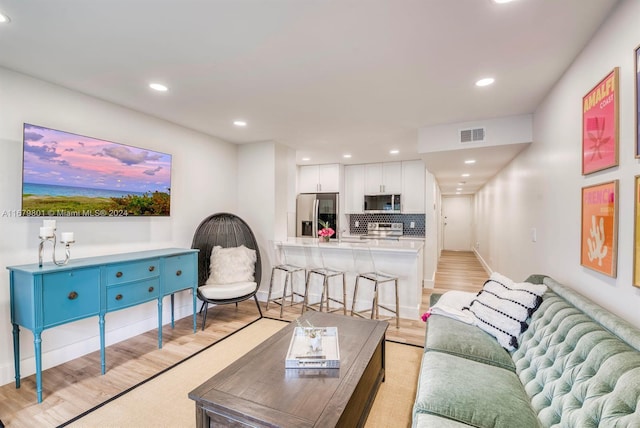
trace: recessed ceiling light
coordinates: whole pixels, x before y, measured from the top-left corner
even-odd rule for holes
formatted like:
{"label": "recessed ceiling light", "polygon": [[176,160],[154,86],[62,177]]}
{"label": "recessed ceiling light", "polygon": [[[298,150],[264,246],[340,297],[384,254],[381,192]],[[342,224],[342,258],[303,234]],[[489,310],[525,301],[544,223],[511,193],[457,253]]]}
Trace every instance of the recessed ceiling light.
{"label": "recessed ceiling light", "polygon": [[247,126],[247,122],[242,120],[236,120],[232,123],[236,126],[242,127]]}
{"label": "recessed ceiling light", "polygon": [[467,183],[465,182],[458,182],[457,185],[459,186],[461,186]]}
{"label": "recessed ceiling light", "polygon": [[11,21],[9,17],[3,13],[1,11],[0,14],[0,23],[9,23]]}
{"label": "recessed ceiling light", "polygon": [[459,187],[460,188],[456,188],[457,191],[462,191],[463,189]]}
{"label": "recessed ceiling light", "polygon": [[388,152],[393,155],[400,153],[399,152],[399,150],[395,149],[393,149]]}
{"label": "recessed ceiling light", "polygon": [[460,195],[462,193],[458,191],[459,192],[454,193],[457,195]]}
{"label": "recessed ceiling light", "polygon": [[464,173],[460,176],[464,177],[468,177],[471,175],[468,173]]}
{"label": "recessed ceiling light", "polygon": [[470,160],[465,160],[464,163],[467,164],[473,164],[477,161],[473,159],[468,159]]}
{"label": "recessed ceiling light", "polygon": [[343,158],[350,158],[353,156],[350,154],[345,154],[344,153]]}
{"label": "recessed ceiling light", "polygon": [[495,80],[496,79],[488,77],[490,78],[484,78],[479,80],[475,83],[476,85],[477,86],[482,87],[490,85],[494,83]]}
{"label": "recessed ceiling light", "polygon": [[161,92],[166,92],[168,89],[168,87],[162,84],[158,83],[150,83],[149,86],[152,89]]}
{"label": "recessed ceiling light", "polygon": [[503,4],[508,3],[513,1],[515,0],[493,0],[493,2],[499,4]]}
{"label": "recessed ceiling light", "polygon": [[308,157],[304,157],[300,160],[304,161],[308,161],[311,159]]}

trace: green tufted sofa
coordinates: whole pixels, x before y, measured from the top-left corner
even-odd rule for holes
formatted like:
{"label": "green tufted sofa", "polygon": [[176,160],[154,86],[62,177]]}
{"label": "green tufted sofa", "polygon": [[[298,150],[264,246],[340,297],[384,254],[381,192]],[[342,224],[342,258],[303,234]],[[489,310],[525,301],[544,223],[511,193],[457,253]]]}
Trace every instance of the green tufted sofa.
{"label": "green tufted sofa", "polygon": [[460,427],[524,428],[535,427],[640,427],[640,330],[577,293],[546,276],[532,275],[526,282],[544,283],[548,289],[538,310],[532,315],[529,328],[521,335],[519,348],[510,355],[495,339],[478,328],[440,315],[432,315],[428,320],[424,353],[413,412],[413,427],[455,428]]}

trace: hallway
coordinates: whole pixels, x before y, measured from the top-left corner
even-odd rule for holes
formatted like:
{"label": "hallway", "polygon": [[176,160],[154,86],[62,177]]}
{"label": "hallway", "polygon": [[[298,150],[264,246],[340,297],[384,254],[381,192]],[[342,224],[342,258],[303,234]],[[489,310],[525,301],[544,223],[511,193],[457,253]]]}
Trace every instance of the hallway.
{"label": "hallway", "polygon": [[435,278],[435,286],[433,290],[434,293],[442,293],[451,290],[456,290],[474,292],[480,291],[484,283],[490,274],[485,270],[473,252],[469,251],[449,251],[443,250],[439,261]]}

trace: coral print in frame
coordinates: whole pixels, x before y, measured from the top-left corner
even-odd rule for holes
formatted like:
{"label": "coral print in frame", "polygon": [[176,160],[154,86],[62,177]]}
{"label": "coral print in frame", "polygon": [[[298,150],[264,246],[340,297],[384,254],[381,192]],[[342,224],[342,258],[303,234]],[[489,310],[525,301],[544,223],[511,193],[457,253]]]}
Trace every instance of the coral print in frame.
{"label": "coral print in frame", "polygon": [[640,288],[640,176],[635,176],[635,200],[634,205],[635,209],[634,216],[634,252],[633,275],[633,285]]}
{"label": "coral print in frame", "polygon": [[618,81],[619,69],[617,66],[587,94],[583,97],[582,142],[582,174],[585,175],[618,165],[618,149],[619,141],[618,122],[619,86]]}
{"label": "coral print in frame", "polygon": [[581,265],[614,278],[616,277],[617,254],[618,180],[582,188],[582,211],[581,234]]}

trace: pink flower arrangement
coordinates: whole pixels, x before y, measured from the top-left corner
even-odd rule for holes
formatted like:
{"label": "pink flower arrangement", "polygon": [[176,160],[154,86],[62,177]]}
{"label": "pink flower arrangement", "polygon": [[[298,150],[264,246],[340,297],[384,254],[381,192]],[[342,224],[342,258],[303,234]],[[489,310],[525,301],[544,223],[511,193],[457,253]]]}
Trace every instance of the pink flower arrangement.
{"label": "pink flower arrangement", "polygon": [[332,228],[328,227],[329,228],[325,227],[318,232],[318,236],[323,237],[331,237],[335,232]]}
{"label": "pink flower arrangement", "polygon": [[320,225],[324,228],[318,231],[318,236],[322,238],[327,241],[328,241],[331,236],[335,233],[334,229],[331,228],[328,221],[325,221],[319,220]]}
{"label": "pink flower arrangement", "polygon": [[426,313],[422,314],[421,318],[423,322],[427,322],[427,321],[431,314],[430,312],[424,312]]}

